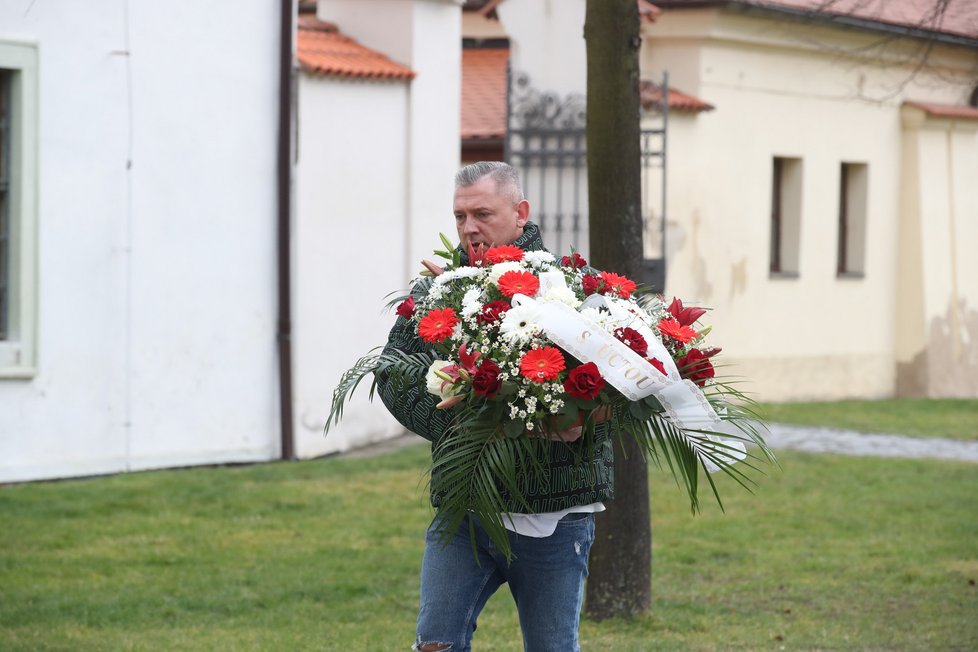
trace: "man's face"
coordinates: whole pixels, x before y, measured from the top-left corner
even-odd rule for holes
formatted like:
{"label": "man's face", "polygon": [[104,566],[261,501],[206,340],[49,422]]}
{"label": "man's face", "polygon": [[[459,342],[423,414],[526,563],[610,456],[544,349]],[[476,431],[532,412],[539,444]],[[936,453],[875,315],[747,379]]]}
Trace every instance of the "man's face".
{"label": "man's face", "polygon": [[502,195],[497,192],[496,183],[491,177],[485,176],[471,186],[456,189],[454,200],[454,208],[457,230],[463,250],[467,250],[470,245],[475,249],[481,244],[488,246],[512,244],[522,233],[522,228],[529,218],[529,204],[525,199],[514,203],[514,198],[504,191]]}

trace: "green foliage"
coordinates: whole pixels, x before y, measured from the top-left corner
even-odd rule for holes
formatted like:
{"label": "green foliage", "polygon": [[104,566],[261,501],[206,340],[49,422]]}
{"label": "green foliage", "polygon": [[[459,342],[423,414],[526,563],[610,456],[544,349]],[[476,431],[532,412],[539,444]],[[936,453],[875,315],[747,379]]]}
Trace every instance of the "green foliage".
{"label": "green foliage", "polygon": [[[429,462],[428,446],[415,446],[384,457],[166,471],[0,487],[0,650],[183,650],[189,652],[272,650],[383,651],[409,648],[413,642],[424,531],[431,517],[422,471]],[[783,471],[759,477],[755,495],[729,490],[733,479],[719,477],[726,513],[706,503],[698,516],[690,516],[687,498],[666,473],[651,475],[655,567],[652,614],[625,621],[582,622],[583,651],[790,650],[964,650],[977,648],[978,520],[974,519],[975,464],[782,453]],[[522,649],[516,611],[505,588],[491,598],[475,632],[477,650],[516,652]]]}
{"label": "green foliage", "polygon": [[769,421],[805,425],[812,425],[868,432],[901,434],[919,437],[942,437],[970,441],[978,441],[978,399],[892,399],[888,400],[853,400],[825,402],[766,403],[759,407],[762,413]]}

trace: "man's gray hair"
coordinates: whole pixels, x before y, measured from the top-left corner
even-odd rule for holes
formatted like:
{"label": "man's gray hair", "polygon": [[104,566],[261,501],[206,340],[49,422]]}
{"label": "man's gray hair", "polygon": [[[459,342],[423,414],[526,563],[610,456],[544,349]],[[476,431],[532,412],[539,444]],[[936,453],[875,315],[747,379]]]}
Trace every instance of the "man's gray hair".
{"label": "man's gray hair", "polygon": [[518,170],[506,163],[497,161],[481,161],[464,166],[458,171],[455,177],[455,188],[463,188],[472,186],[487,175],[494,180],[498,194],[505,194],[510,195],[514,203],[521,201],[524,197]]}

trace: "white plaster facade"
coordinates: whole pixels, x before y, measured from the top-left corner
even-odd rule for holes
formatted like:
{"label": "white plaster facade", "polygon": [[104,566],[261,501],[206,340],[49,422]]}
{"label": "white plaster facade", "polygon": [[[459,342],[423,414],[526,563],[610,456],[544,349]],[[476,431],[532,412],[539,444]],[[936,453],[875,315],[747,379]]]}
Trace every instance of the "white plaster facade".
{"label": "white plaster facade", "polygon": [[[668,71],[670,86],[709,102],[716,110],[699,113],[672,112],[669,123],[667,293],[710,308],[711,342],[724,348],[724,373],[747,378],[747,389],[761,401],[879,397],[900,395],[978,396],[978,269],[967,248],[978,241],[978,144],[975,119],[941,119],[903,105],[909,100],[964,107],[978,80],[978,49],[938,44],[930,53],[927,67],[915,74],[921,50],[917,40],[885,38],[879,33],[790,20],[785,14],[733,11],[715,7],[664,10],[654,22],[642,22],[641,78],[658,81]],[[500,28],[511,37],[511,66],[529,72],[535,87],[563,94],[585,92],[584,0],[507,0],[496,7]],[[792,250],[797,274],[770,274],[773,158],[796,160],[794,195],[801,213]],[[857,164],[865,178],[858,191],[865,197],[865,236],[851,236],[863,274],[836,274],[841,164]],[[471,17],[466,27],[474,34],[490,30]],[[661,198],[654,191],[647,196],[655,214]]]}
{"label": "white plaster facade", "polygon": [[460,162],[460,115],[461,9],[456,0],[319,0],[317,17],[338,24],[343,33],[409,67],[416,75],[411,81],[344,80],[301,73],[299,92],[299,154],[296,172],[296,375],[296,444],[300,458],[346,450],[401,434],[403,430],[377,398],[372,404],[367,399],[369,384],[360,387],[345,410],[342,422],[323,438],[332,392],[344,371],[377,346],[383,345],[394,320],[394,312],[382,310],[389,293],[405,290],[421,269],[420,262],[440,246],[439,231],[455,238],[451,207],[455,174]]}
{"label": "white plaster facade", "polygon": [[168,466],[275,458],[279,445],[274,299],[275,131],[277,111],[278,9],[265,1],[243,0],[229,13],[225,7],[195,3],[48,3],[25,0],[0,3],[0,44],[28,44],[37,51],[35,114],[14,117],[37,123],[35,243],[36,279],[30,284],[37,301],[33,331],[36,355],[31,368],[0,377],[0,482],[105,473]]}
{"label": "white plaster facade", "polygon": [[[978,396],[978,274],[966,252],[968,242],[978,242],[978,207],[973,180],[978,177],[978,147],[974,120],[933,120],[902,107],[908,99],[963,107],[978,78],[978,49],[937,45],[928,67],[914,77],[916,44],[906,41],[879,46],[880,35],[798,23],[772,16],[747,15],[715,9],[665,11],[654,24],[644,25],[643,75],[670,71],[670,83],[715,105],[717,110],[693,116],[674,115],[670,125],[669,228],[670,255],[667,291],[713,308],[714,339],[725,348],[730,373],[746,377],[754,394],[763,400],[877,398],[895,395]],[[768,270],[773,157],[788,157],[800,161],[801,189],[797,276],[771,274]],[[841,163],[861,163],[868,172],[862,276],[836,275]]]}

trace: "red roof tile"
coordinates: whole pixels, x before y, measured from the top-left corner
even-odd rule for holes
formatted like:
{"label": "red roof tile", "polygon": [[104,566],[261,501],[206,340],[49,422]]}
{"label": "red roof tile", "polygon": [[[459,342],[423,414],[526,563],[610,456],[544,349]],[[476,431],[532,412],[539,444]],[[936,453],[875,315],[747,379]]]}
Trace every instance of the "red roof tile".
{"label": "red roof tile", "polygon": [[[668,104],[670,110],[693,112],[712,111],[715,107],[697,98],[670,87],[668,94]],[[662,94],[661,86],[643,79],[640,83],[640,99],[643,109],[649,109],[661,103]]]}
{"label": "red roof tile", "polygon": [[416,75],[411,69],[391,60],[385,55],[362,45],[353,39],[339,32],[335,24],[317,20],[314,15],[302,14],[298,20],[297,45],[297,58],[303,69],[316,74],[353,78],[381,80],[410,80]]}
{"label": "red roof tile", "polygon": [[723,5],[740,5],[793,13],[804,16],[819,17],[843,24],[854,21],[884,26],[889,25],[905,29],[918,29],[924,32],[962,36],[969,39],[978,39],[978,3],[973,0],[946,0],[946,8],[943,14],[936,13],[934,9],[943,3],[932,0],[718,0],[656,0],[659,6],[666,9]]}
{"label": "red roof tile", "polygon": [[[463,7],[463,11],[477,12],[486,18],[499,19],[495,10],[504,0],[465,0]],[[652,22],[661,13],[661,9],[647,0],[637,0],[638,7],[640,18]]]}
{"label": "red roof tile", "polygon": [[467,48],[462,50],[462,84],[461,135],[463,139],[478,139],[501,138],[505,135],[507,66],[510,51],[506,48],[483,49],[479,48]]}
{"label": "red roof tile", "polygon": [[969,106],[949,105],[911,101],[905,101],[904,105],[913,107],[922,110],[930,116],[942,118],[959,119],[978,120],[978,108]]}

